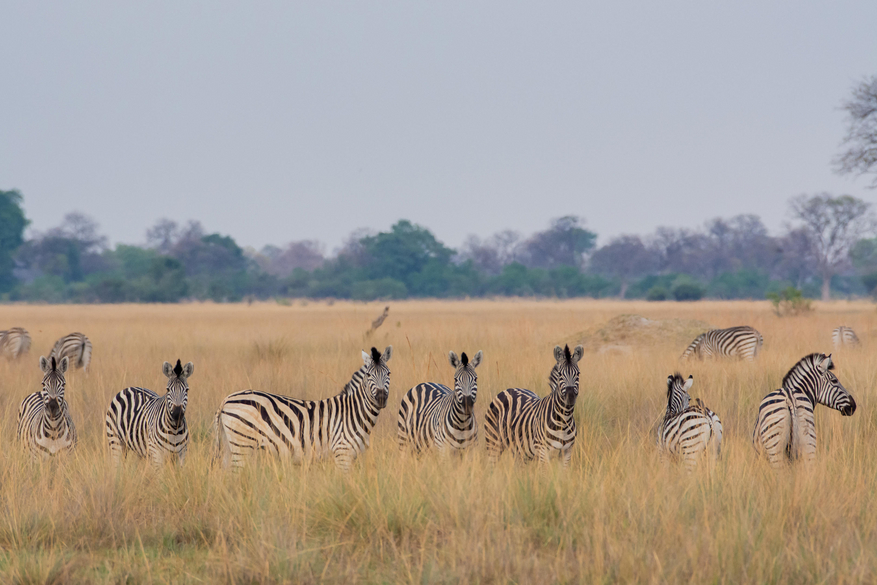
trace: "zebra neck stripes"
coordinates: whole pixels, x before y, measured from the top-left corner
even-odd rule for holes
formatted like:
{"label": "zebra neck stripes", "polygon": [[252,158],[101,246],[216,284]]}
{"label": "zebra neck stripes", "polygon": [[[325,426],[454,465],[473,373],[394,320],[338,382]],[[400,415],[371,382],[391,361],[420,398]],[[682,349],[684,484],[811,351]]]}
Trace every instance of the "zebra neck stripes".
{"label": "zebra neck stripes", "polygon": [[77,436],[64,394],[65,386],[64,374],[68,367],[68,361],[66,357],[58,361],[41,357],[40,366],[44,373],[42,391],[31,394],[24,399],[19,408],[18,427],[18,437],[34,458],[53,456],[61,451],[69,451],[75,447]]}

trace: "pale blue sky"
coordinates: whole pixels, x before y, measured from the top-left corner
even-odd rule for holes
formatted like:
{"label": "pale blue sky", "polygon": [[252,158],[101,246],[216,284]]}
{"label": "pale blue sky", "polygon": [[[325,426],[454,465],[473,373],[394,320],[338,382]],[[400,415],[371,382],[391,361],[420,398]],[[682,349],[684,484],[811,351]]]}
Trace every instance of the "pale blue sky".
{"label": "pale blue sky", "polygon": [[860,78],[877,73],[877,2],[604,3],[435,2],[363,3],[212,2],[78,3],[6,2],[0,5],[0,188],[20,188],[34,229],[52,228],[70,210],[95,216],[113,242],[142,243],[145,229],[161,217],[201,220],[208,230],[232,235],[240,244],[253,246],[316,238],[334,248],[355,228],[385,229],[401,217],[422,223],[449,245],[458,246],[470,232],[485,236],[507,227],[527,234],[545,227],[552,217],[578,213],[605,240],[620,233],[646,233],[661,225],[695,227],[714,217],[756,212],[774,232],[781,230],[788,198],[801,192],[832,191],[877,200],[866,179],[836,177],[829,166],[845,130],[839,105]]}

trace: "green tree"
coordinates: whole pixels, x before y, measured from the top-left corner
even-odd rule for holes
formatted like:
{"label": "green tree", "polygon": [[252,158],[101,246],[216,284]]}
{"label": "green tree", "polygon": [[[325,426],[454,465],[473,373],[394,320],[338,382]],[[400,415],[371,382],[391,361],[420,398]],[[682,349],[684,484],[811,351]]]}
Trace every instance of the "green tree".
{"label": "green tree", "polygon": [[405,284],[408,290],[415,294],[427,294],[444,297],[441,283],[446,281],[445,269],[450,265],[450,260],[454,252],[438,241],[430,231],[407,220],[400,220],[389,231],[362,238],[361,243],[367,256],[365,267],[368,278],[374,280],[389,278]]}
{"label": "green tree", "polygon": [[0,292],[9,291],[15,283],[13,272],[14,265],[13,254],[21,245],[24,241],[23,237],[24,229],[29,223],[21,206],[23,199],[21,193],[16,190],[4,191],[0,190]]}

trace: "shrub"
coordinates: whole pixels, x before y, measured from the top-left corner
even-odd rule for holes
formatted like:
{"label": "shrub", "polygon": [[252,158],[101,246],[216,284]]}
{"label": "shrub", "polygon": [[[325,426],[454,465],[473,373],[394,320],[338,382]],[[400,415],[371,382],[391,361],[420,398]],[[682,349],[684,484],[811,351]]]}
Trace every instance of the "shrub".
{"label": "shrub", "polygon": [[777,293],[769,293],[765,296],[770,300],[773,305],[776,316],[794,316],[808,313],[813,310],[812,304],[809,299],[804,298],[801,290],[791,286]]}
{"label": "shrub", "polygon": [[663,287],[659,286],[655,286],[648,290],[646,297],[647,301],[663,301],[667,300],[668,296],[668,291]]}
{"label": "shrub", "polygon": [[672,291],[673,297],[678,301],[694,301],[699,300],[703,297],[705,292],[701,285],[694,283],[680,283],[675,286]]}

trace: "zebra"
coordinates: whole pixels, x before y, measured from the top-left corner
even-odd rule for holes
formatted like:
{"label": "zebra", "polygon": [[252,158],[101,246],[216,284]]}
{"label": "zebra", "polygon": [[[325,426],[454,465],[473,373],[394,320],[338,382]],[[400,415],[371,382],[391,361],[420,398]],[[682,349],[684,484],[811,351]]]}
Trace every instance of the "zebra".
{"label": "zebra", "polygon": [[777,467],[788,461],[802,460],[808,463],[816,459],[816,432],[813,412],[816,404],[823,404],[841,412],[842,416],[851,416],[856,411],[856,402],[834,374],[834,364],[830,354],[814,353],[803,357],[784,377],[781,388],[768,394],[761,402],[753,435],[753,443],[756,450],[761,456],[766,456],[772,466]]}
{"label": "zebra", "polygon": [[214,419],[215,452],[223,467],[242,468],[247,453],[262,450],[282,458],[291,458],[293,463],[301,464],[332,457],[337,467],[344,472],[349,471],[355,458],[369,447],[371,429],[376,425],[379,412],[386,407],[390,383],[390,371],[387,364],[392,354],[392,346],[388,346],[382,354],[373,346],[370,353],[362,351],[363,366],[355,372],[339,395],[317,401],[301,400],[285,396],[250,390],[232,393],[222,403]]}
{"label": "zebra", "polygon": [[23,328],[17,326],[5,331],[0,331],[0,354],[9,359],[17,359],[29,351],[31,344],[31,339],[29,333]]}
{"label": "zebra", "polygon": [[112,461],[117,467],[128,451],[132,451],[142,458],[148,458],[154,467],[159,468],[167,458],[175,459],[181,467],[184,463],[189,440],[189,435],[185,413],[187,405],[189,385],[188,380],[193,374],[194,366],[191,361],[183,367],[179,358],[175,366],[165,361],[162,370],[168,381],[166,394],[161,396],[146,388],[130,387],[121,391],[111,401],[105,417],[106,436]]}
{"label": "zebra", "polygon": [[473,411],[477,393],[477,375],[475,370],[482,361],[482,352],[478,351],[470,362],[464,351],[459,358],[452,350],[448,355],[450,363],[455,369],[453,390],[441,384],[431,383],[422,383],[410,389],[402,400],[398,416],[398,441],[401,450],[410,444],[417,453],[434,446],[441,455],[461,453],[477,441],[477,422]]}
{"label": "zebra", "polygon": [[731,357],[735,356],[750,361],[754,360],[763,344],[763,337],[758,331],[749,326],[739,326],[725,329],[712,330],[699,335],[688,347],[682,355],[682,359],[693,357],[699,358],[725,356]]}
{"label": "zebra", "polygon": [[74,332],[63,337],[57,340],[50,353],[49,357],[56,357],[58,360],[65,356],[70,358],[71,364],[76,368],[83,368],[86,373],[90,363],[92,351],[92,345],[90,340],[83,334],[78,332]]}
{"label": "zebra", "polygon": [[717,461],[721,455],[722,425],[718,416],[703,404],[700,399],[696,399],[694,405],[690,404],[689,391],[693,384],[693,377],[684,380],[678,372],[667,378],[667,396],[668,402],[666,412],[658,432],[657,445],[663,458],[681,459],[689,473],[695,468],[701,455],[707,452],[713,462]]}
{"label": "zebra", "polygon": [[834,347],[838,348],[845,345],[848,346],[857,346],[861,343],[853,329],[847,326],[840,326],[832,331],[832,339]]}
{"label": "zebra", "polygon": [[549,376],[550,394],[540,399],[533,391],[520,388],[507,389],[496,396],[490,405],[485,418],[485,437],[489,459],[495,463],[506,448],[510,448],[518,456],[526,460],[548,461],[555,452],[561,456],[564,466],[568,466],[577,431],[573,413],[579,391],[579,370],[578,363],[583,354],[583,347],[579,344],[571,354],[568,345],[563,348],[556,346],[554,352],[556,363]]}
{"label": "zebra", "polygon": [[41,356],[39,363],[44,376],[42,382],[43,389],[27,396],[22,402],[19,409],[17,435],[34,460],[49,458],[63,451],[72,451],[76,446],[77,435],[64,394],[66,384],[64,375],[68,368],[69,360],[65,357],[58,361],[53,357],[49,359]]}

